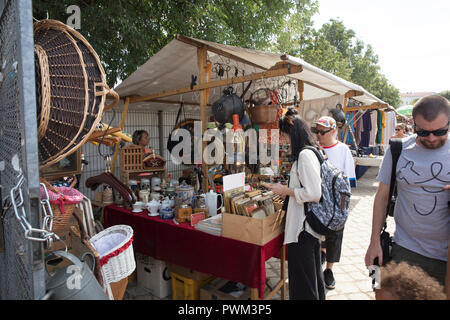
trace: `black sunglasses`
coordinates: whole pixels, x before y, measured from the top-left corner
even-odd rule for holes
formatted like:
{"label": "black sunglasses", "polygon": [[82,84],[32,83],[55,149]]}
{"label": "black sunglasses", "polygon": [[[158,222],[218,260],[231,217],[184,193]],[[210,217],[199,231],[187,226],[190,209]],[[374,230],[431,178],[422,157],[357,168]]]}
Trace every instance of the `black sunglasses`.
{"label": "black sunglasses", "polygon": [[327,133],[333,130],[331,127],[330,129],[325,131],[319,130],[315,127],[314,127],[312,128],[311,129],[312,133],[317,134],[325,135]]}
{"label": "black sunglasses", "polygon": [[439,129],[431,131],[425,130],[417,130],[416,128],[416,124],[414,124],[414,130],[417,135],[421,137],[426,137],[430,135],[431,133],[435,136],[443,136],[447,134],[449,129],[448,125],[449,125],[450,121],[448,124],[447,122],[447,128],[445,129]]}

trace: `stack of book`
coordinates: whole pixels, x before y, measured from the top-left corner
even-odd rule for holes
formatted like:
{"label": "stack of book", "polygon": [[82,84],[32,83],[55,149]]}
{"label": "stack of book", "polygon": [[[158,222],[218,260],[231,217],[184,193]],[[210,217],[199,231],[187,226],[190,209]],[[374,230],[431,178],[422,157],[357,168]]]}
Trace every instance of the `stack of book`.
{"label": "stack of book", "polygon": [[195,229],[204,232],[218,236],[221,236],[222,232],[222,213],[200,221],[195,225]]}

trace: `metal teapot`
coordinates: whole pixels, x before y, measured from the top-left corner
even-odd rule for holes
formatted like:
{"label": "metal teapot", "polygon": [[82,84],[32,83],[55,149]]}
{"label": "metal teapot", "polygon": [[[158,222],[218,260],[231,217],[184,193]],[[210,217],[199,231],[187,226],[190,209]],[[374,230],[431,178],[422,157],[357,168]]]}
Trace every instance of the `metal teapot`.
{"label": "metal teapot", "polygon": [[[85,253],[78,258],[74,255],[68,252],[62,251],[54,251],[46,258],[46,262],[56,256],[65,258],[72,262],[72,264],[58,271],[51,277],[46,267],[47,274],[46,285],[47,292],[43,299],[58,300],[109,300],[104,291],[95,277],[92,271],[95,266],[95,260],[93,254],[89,252]],[[84,260],[85,256],[89,256],[92,262],[91,268]]]}
{"label": "metal teapot", "polygon": [[235,94],[233,87],[230,86],[223,91],[224,95],[212,104],[212,111],[215,119],[218,123],[223,124],[228,123],[232,123],[233,120],[232,115],[237,113],[239,116],[239,121],[241,121],[244,115],[244,107],[243,103],[242,98]]}

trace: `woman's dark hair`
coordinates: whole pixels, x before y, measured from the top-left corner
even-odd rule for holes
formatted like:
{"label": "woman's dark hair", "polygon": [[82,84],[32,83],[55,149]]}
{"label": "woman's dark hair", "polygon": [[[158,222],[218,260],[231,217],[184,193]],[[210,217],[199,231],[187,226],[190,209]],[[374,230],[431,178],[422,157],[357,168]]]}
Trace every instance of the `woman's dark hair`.
{"label": "woman's dark hair", "polygon": [[132,136],[132,140],[133,144],[138,145],[143,135],[146,134],[148,135],[148,132],[145,130],[135,130]]}
{"label": "woman's dark hair", "polygon": [[299,116],[296,109],[290,108],[279,120],[279,130],[289,135],[290,136],[291,144],[292,155],[294,159],[298,159],[299,154],[305,146],[310,146],[319,147],[316,143],[313,135],[311,131],[308,123]]}

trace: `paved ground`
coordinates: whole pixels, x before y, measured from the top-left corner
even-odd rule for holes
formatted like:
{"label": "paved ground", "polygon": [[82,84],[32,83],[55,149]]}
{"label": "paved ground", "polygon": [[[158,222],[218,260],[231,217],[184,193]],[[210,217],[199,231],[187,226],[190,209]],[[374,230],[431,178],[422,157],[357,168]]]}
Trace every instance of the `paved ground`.
{"label": "paved ground", "polygon": [[[374,294],[371,287],[371,280],[368,276],[368,271],[365,266],[364,262],[364,258],[370,239],[373,202],[378,183],[375,179],[378,172],[378,167],[370,167],[362,178],[358,180],[358,186],[353,191],[350,206],[351,212],[345,227],[341,258],[340,262],[334,265],[333,270],[336,281],[336,288],[332,290],[327,290],[326,297],[327,300],[374,300]],[[134,282],[130,282],[125,293],[124,299],[140,299],[151,300],[158,299],[141,288]],[[266,273],[270,285],[273,286],[279,281],[280,271],[280,264],[279,259],[271,258],[266,262]],[[393,232],[393,224],[391,220],[388,226],[388,231]],[[274,296],[274,299],[280,299],[280,292]],[[163,300],[172,299],[170,297]]]}

